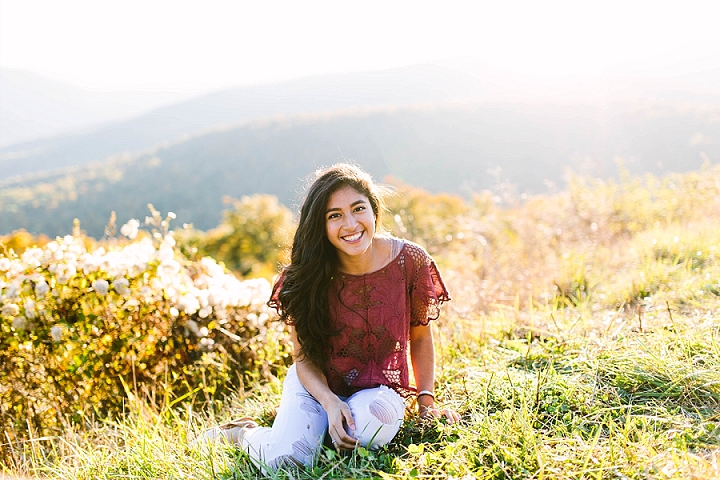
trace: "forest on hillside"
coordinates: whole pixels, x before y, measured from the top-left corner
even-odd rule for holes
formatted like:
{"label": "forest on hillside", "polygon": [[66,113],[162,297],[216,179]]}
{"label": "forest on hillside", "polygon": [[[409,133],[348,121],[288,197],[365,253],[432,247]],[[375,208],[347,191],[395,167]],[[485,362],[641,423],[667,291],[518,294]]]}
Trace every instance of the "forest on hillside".
{"label": "forest on hillside", "polygon": [[445,192],[469,197],[483,191],[497,192],[510,186],[519,194],[559,191],[565,187],[568,172],[600,178],[616,178],[624,169],[632,174],[680,172],[719,162],[720,141],[713,136],[720,119],[719,108],[650,103],[614,105],[608,108],[581,106],[538,106],[499,104],[362,110],[326,115],[295,117],[216,129],[144,152],[118,154],[102,161],[29,174],[0,181],[0,234],[24,229],[33,234],[64,235],[71,231],[76,218],[84,231],[93,238],[100,238],[113,210],[120,222],[145,216],[148,202],[163,210],[176,212],[178,224],[191,224],[202,231],[215,227],[232,201],[251,194],[273,194],[292,210],[299,202],[306,176],[316,169],[343,160],[353,160],[379,179],[416,186],[432,192]]}

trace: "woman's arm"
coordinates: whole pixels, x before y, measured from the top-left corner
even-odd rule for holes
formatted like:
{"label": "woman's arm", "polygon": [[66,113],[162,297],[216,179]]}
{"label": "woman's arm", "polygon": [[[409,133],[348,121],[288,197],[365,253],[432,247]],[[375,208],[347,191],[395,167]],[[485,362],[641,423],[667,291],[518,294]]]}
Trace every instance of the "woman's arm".
{"label": "woman's arm", "polygon": [[300,346],[296,336],[295,328],[290,328],[293,343],[295,363],[299,380],[305,389],[317,400],[328,415],[328,431],[333,442],[337,448],[352,449],[356,446],[357,441],[345,431],[345,423],[352,431],[356,427],[349,406],[330,390],[325,374],[314,364],[300,353]]}
{"label": "woman's arm", "polygon": [[[432,331],[430,325],[410,327],[410,352],[416,385],[418,392],[425,391],[434,392],[435,360],[435,352]],[[455,412],[449,409],[438,410],[435,406],[435,401],[434,396],[428,395],[420,395],[417,399],[420,417],[446,417],[449,423],[454,423],[460,420],[460,416]]]}

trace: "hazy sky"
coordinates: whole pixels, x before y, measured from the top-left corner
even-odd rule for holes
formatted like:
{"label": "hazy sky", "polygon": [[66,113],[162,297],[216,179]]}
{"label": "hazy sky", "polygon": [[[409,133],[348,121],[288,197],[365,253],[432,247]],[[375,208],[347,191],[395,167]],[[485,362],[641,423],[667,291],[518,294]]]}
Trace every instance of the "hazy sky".
{"label": "hazy sky", "polygon": [[28,69],[75,84],[104,90],[137,89],[198,92],[227,86],[288,79],[311,74],[369,70],[467,57],[491,68],[539,77],[594,76],[629,71],[671,75],[720,67],[720,1],[663,1],[479,2],[307,1],[204,1],[129,0],[115,1],[43,0],[0,0],[0,67]]}

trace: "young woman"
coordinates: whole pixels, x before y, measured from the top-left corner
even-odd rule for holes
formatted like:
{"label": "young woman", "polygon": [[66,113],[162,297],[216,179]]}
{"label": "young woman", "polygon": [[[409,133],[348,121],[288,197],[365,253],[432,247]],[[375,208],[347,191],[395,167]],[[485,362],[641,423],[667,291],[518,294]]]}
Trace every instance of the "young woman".
{"label": "young woman", "polygon": [[[434,262],[424,249],[413,243],[378,233],[383,205],[378,189],[369,175],[354,165],[338,164],[320,173],[306,194],[292,248],[291,261],[276,283],[269,303],[291,327],[295,358],[284,382],[281,404],[272,428],[259,427],[248,417],[205,433],[207,439],[225,439],[239,445],[261,464],[270,468],[311,464],[327,436],[335,449],[354,449],[357,445],[372,448],[389,443],[402,425],[405,408],[404,397],[416,395],[420,417],[445,417],[450,424],[459,420],[459,415],[450,409],[438,410],[434,396],[434,345],[429,321],[438,318],[440,304],[450,299]],[[409,383],[408,344],[415,380],[415,388]]]}

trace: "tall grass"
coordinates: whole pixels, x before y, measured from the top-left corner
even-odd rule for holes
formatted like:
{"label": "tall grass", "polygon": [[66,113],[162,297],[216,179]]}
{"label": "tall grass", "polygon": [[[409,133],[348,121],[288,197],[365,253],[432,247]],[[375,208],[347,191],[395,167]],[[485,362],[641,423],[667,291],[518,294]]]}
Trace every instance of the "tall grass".
{"label": "tall grass", "polygon": [[[462,423],[450,426],[442,422],[421,423],[410,415],[394,442],[374,453],[361,449],[347,456],[325,451],[311,469],[275,472],[274,478],[720,478],[720,260],[720,167],[706,167],[703,171],[663,178],[624,178],[620,183],[571,178],[569,191],[552,196],[537,197],[503,208],[479,196],[456,224],[452,241],[439,246],[435,254],[454,297],[436,326],[439,401],[462,413]],[[3,467],[4,473],[59,478],[257,478],[261,472],[240,452],[225,447],[203,452],[188,447],[188,440],[208,426],[239,416],[250,415],[270,426],[280,397],[280,379],[190,409],[190,401],[164,402],[161,407],[141,398],[132,400],[121,420],[71,427],[60,437],[33,438],[24,444],[14,444],[12,463]]]}

